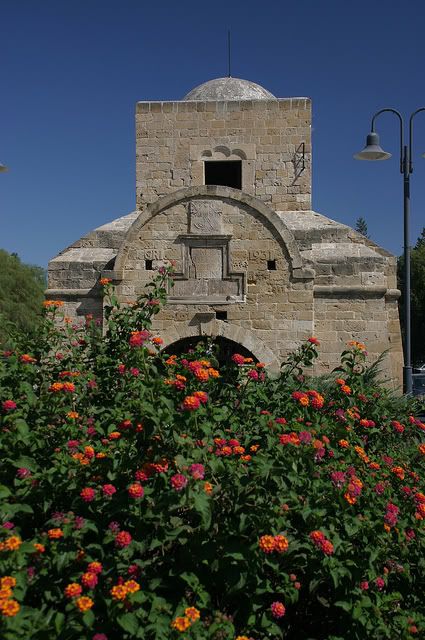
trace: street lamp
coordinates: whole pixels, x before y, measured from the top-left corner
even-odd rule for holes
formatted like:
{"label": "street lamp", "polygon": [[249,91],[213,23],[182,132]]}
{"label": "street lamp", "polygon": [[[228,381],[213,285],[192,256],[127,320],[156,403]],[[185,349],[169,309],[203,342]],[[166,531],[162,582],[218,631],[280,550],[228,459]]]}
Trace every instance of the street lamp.
{"label": "street lamp", "polygon": [[403,382],[404,393],[412,394],[411,335],[411,308],[410,304],[411,292],[409,228],[410,190],[410,175],[413,171],[412,151],[413,139],[413,119],[420,112],[425,111],[425,107],[421,107],[411,114],[409,121],[409,145],[404,145],[404,121],[402,116],[397,110],[390,108],[384,108],[375,113],[371,122],[371,132],[368,136],[365,148],[360,152],[354,155],[355,160],[386,160],[392,156],[380,147],[379,137],[375,130],[375,119],[384,112],[390,112],[396,115],[399,121],[400,129],[400,173],[403,174],[404,198],[404,274],[405,278],[404,289],[404,318],[405,330],[404,353]]}

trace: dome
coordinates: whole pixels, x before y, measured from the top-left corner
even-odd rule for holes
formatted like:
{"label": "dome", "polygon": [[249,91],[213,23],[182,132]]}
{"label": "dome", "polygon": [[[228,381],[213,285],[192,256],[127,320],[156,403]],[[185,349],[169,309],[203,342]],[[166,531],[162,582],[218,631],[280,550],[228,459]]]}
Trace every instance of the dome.
{"label": "dome", "polygon": [[229,77],[224,77],[211,80],[200,85],[191,90],[183,99],[185,101],[219,101],[242,100],[258,100],[277,99],[274,95],[261,86],[253,82],[237,78]]}

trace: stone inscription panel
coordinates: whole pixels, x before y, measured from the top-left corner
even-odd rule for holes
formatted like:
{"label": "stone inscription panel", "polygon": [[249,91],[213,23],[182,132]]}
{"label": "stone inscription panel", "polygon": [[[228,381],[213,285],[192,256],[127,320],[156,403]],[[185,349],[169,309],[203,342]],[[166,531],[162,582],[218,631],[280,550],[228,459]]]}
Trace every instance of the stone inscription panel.
{"label": "stone inscription panel", "polygon": [[210,200],[192,200],[189,205],[190,219],[190,232],[200,234],[219,234],[222,230],[222,203]]}
{"label": "stone inscription panel", "polygon": [[191,247],[189,255],[190,255],[189,278],[200,279],[204,278],[209,279],[221,279],[223,276],[223,262],[222,247]]}

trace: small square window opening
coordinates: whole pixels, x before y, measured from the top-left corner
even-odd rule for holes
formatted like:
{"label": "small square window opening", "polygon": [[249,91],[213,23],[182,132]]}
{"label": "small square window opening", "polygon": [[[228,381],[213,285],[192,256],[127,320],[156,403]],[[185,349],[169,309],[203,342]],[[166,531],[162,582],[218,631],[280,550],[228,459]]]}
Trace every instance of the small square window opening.
{"label": "small square window opening", "polygon": [[153,270],[153,261],[151,260],[145,260],[145,269],[148,270]]}
{"label": "small square window opening", "polygon": [[276,262],[276,260],[268,260],[267,263],[267,268],[269,271],[273,271],[277,269]]}
{"label": "small square window opening", "polygon": [[205,185],[215,185],[226,186],[238,189],[242,189],[242,161],[205,161]]}
{"label": "small square window opening", "polygon": [[216,319],[219,320],[227,320],[227,311],[216,311]]}

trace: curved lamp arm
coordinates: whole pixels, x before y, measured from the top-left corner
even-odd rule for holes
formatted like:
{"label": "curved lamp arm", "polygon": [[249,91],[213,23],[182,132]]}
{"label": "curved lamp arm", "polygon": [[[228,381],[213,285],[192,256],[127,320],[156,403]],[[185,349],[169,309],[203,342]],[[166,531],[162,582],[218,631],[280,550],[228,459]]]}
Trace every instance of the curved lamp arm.
{"label": "curved lamp arm", "polygon": [[[404,172],[403,161],[403,148],[404,144],[403,131],[404,126],[403,118],[399,111],[391,108],[384,108],[375,113],[372,118],[371,125],[371,132],[375,133],[375,121],[379,115],[385,112],[389,112],[393,113],[398,117],[400,125],[400,172],[402,173]],[[412,115],[411,120],[412,120]]]}
{"label": "curved lamp arm", "polygon": [[416,115],[420,112],[424,112],[425,111],[425,107],[421,107],[411,114],[409,122],[409,173],[413,172],[412,150],[413,144],[413,120]]}

